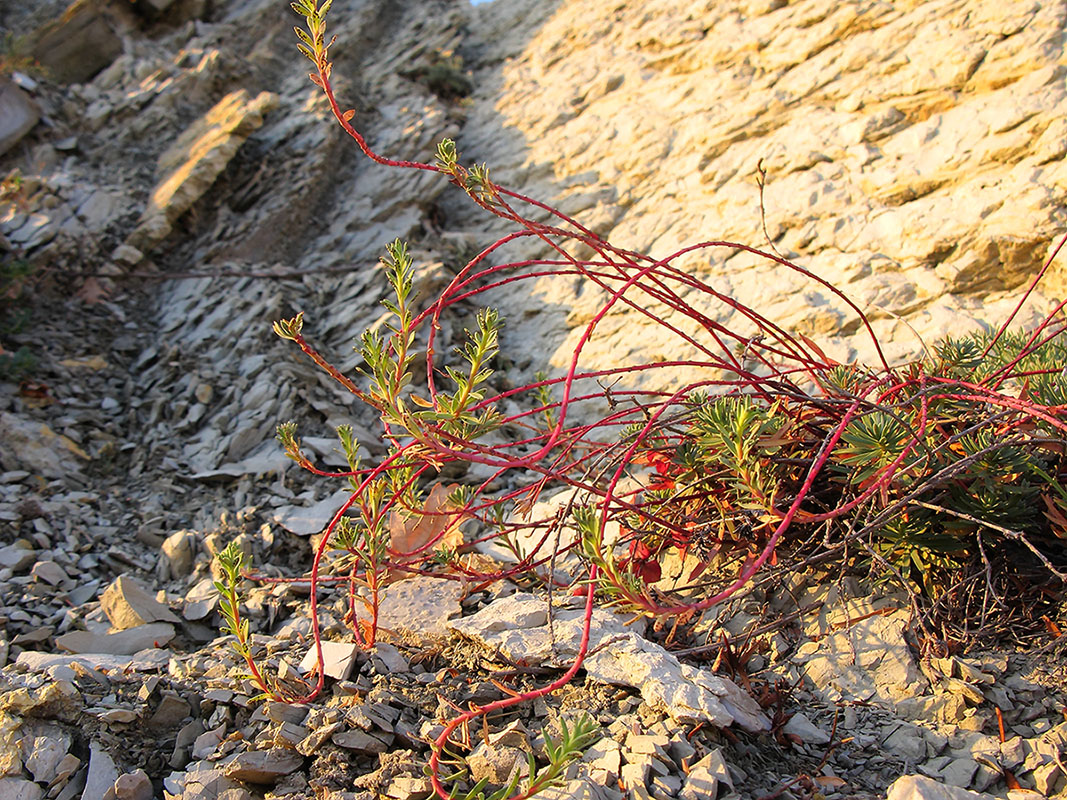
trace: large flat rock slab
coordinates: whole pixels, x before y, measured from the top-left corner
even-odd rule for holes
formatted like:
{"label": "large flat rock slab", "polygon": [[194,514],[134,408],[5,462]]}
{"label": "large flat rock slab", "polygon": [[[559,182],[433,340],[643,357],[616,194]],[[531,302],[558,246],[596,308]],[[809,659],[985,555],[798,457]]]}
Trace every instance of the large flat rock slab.
{"label": "large flat rock slab", "polygon": [[[734,724],[751,731],[769,731],[770,723],[756,702],[732,681],[680,662],[666,650],[638,635],[621,617],[601,609],[594,609],[588,655],[583,665],[589,677],[605,683],[636,687],[651,707],[664,711],[676,720],[689,723],[706,722],[722,727]],[[490,648],[498,648],[505,656],[519,663],[546,664],[561,667],[569,666],[578,652],[583,629],[584,609],[571,607],[554,608],[551,629],[549,625],[549,607],[545,600],[530,594],[519,593],[496,601],[470,617],[448,623],[451,629]]]}

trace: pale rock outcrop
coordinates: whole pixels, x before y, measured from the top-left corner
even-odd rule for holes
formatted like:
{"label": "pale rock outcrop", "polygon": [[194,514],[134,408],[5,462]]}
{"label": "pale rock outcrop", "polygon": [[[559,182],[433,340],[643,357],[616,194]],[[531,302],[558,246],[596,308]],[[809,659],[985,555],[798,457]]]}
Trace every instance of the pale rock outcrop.
{"label": "pale rock outcrop", "polygon": [[[476,99],[459,145],[466,159],[490,163],[498,179],[540,198],[548,197],[615,244],[663,257],[695,241],[724,239],[768,248],[761,226],[757,165],[767,169],[766,224],[776,248],[848,293],[869,313],[892,358],[914,358],[936,336],[1000,321],[1039,267],[1065,222],[1067,69],[1063,48],[1066,9],[1055,2],[993,3],[959,0],[904,4],[875,2],[676,3],[662,0],[609,7],[594,0],[536,3],[500,0],[475,12],[472,33],[489,51],[476,78]],[[854,314],[821,287],[757,256],[717,248],[674,261],[788,328],[826,340],[833,355],[871,357]],[[555,369],[567,361],[579,334],[573,325],[588,319],[605,297],[590,288],[575,302],[573,286],[543,281],[532,297],[500,298],[506,312],[521,313],[533,299],[551,310],[525,322],[522,337],[541,336],[553,343]],[[622,356],[629,362],[684,352],[683,346],[637,313],[619,308],[587,350],[590,365]],[[1067,270],[1059,266],[1042,287],[1049,296],[1062,296]],[[705,309],[718,321],[731,320],[728,308]]]}
{"label": "pale rock outcrop", "polygon": [[160,178],[150,197],[148,205],[138,226],[129,237],[127,244],[140,250],[151,249],[170,233],[173,223],[203,195],[227,165],[251,132],[262,125],[264,115],[278,104],[276,95],[265,91],[252,98],[245,89],[229,93],[183,133],[159,158],[157,169]]}

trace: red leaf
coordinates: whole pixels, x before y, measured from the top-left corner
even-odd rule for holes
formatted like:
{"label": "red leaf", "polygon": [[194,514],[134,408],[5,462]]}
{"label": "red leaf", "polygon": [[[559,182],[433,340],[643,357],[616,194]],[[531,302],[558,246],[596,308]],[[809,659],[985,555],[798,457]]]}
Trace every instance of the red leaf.
{"label": "red leaf", "polygon": [[839,362],[829,358],[815,342],[806,336],[799,333],[795,335],[808,346],[818,357],[822,359],[823,363],[833,366],[837,365]]}
{"label": "red leaf", "polygon": [[691,572],[688,577],[688,582],[692,583],[706,570],[709,565],[707,562],[701,561]]}
{"label": "red leaf", "polygon": [[342,120],[347,123],[354,117],[355,113],[354,109],[349,109],[342,114]]}
{"label": "red leaf", "polygon": [[1061,630],[1057,624],[1052,619],[1046,615],[1042,615],[1041,619],[1044,623],[1049,633],[1055,638],[1059,638],[1062,634]]}
{"label": "red leaf", "polygon": [[1053,532],[1060,538],[1067,538],[1067,519],[1058,504],[1052,498],[1047,495],[1043,495],[1042,498],[1046,507],[1045,515],[1053,527]]}
{"label": "red leaf", "polygon": [[647,562],[637,563],[633,571],[646,583],[654,583],[660,580],[662,576],[661,566],[656,561],[649,561]]}

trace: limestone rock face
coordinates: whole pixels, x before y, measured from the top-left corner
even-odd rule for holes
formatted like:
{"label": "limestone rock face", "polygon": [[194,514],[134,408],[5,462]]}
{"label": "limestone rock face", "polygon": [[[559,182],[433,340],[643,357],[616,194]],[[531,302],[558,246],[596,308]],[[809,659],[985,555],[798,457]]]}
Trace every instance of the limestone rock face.
{"label": "limestone rock face", "polygon": [[[915,3],[823,2],[676,3],[666,0],[611,5],[592,0],[534,3],[500,0],[476,11],[471,34],[488,50],[475,77],[475,101],[459,144],[465,159],[489,162],[499,180],[540,198],[550,197],[612,243],[663,258],[691,243],[725,239],[768,249],[761,218],[758,167],[766,169],[766,229],[774,247],[815,274],[846,290],[871,317],[894,358],[914,357],[932,337],[1004,317],[1065,226],[1067,63],[1063,55],[1064,8],[1053,2],[992,3],[975,0]],[[835,356],[870,355],[854,314],[819,285],[752,254],[716,248],[673,261],[794,331],[836,341]],[[554,346],[553,367],[567,360],[578,333],[571,330],[605,299],[594,291],[574,300],[574,287],[544,281],[535,296],[552,310],[534,324]],[[633,351],[633,360],[666,355],[679,341],[664,338],[637,312],[619,310],[588,351],[591,361]],[[1063,295],[1065,270],[1059,268],[1043,286],[1050,295]],[[513,319],[525,297],[508,302]],[[712,309],[714,319],[728,320],[728,309]]]}

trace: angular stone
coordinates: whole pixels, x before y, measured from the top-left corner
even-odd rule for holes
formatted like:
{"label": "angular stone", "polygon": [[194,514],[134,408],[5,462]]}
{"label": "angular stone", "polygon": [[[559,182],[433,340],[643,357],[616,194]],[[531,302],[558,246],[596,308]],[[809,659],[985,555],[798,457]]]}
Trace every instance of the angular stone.
{"label": "angular stone", "polygon": [[981,691],[976,687],[958,678],[947,678],[944,682],[947,690],[964,698],[971,703],[975,705],[979,705],[985,702],[985,698]]}
{"label": "angular stone", "polygon": [[[532,796],[529,800],[603,800],[605,794],[600,791],[600,787],[580,779],[568,780],[562,785],[549,787]],[[638,797],[634,800],[648,800],[648,797]],[[612,798],[620,798],[621,794],[616,793]]]}
{"label": "angular stone", "polygon": [[294,534],[301,536],[308,536],[321,533],[342,505],[351,497],[351,493],[345,490],[340,490],[332,495],[319,501],[311,506],[283,506],[274,511],[274,521]]}
{"label": "angular stone", "polygon": [[98,719],[111,725],[118,724],[129,724],[139,719],[139,713],[130,709],[112,709],[95,715]]}
{"label": "angular stone", "polygon": [[[357,644],[328,641],[322,641],[323,672],[325,676],[339,680],[346,680],[350,673],[360,649]],[[308,672],[317,667],[318,659],[316,648],[312,645],[299,666],[302,672]]]}
{"label": "angular stone", "polygon": [[459,615],[462,610],[460,602],[464,592],[464,586],[458,581],[443,580],[430,576],[417,576],[392,583],[383,590],[379,610],[379,624],[384,628],[415,637],[437,636],[444,637],[448,632],[447,621]]}
{"label": "angular stone", "polygon": [[90,757],[86,784],[81,796],[83,800],[105,800],[105,796],[110,793],[119,775],[118,769],[110,756],[99,743],[94,741],[90,745]]}
{"label": "angular stone", "polygon": [[972,759],[964,758],[957,758],[952,760],[940,770],[939,778],[948,785],[963,788],[969,787],[978,768],[978,764]]}
{"label": "angular stone", "polygon": [[174,637],[175,633],[173,626],[166,623],[151,623],[115,633],[98,634],[87,631],[76,631],[56,637],[55,641],[57,646],[73,653],[85,653],[119,655],[131,655],[147,649],[162,647]]}
{"label": "angular stone", "polygon": [[650,772],[650,764],[646,761],[635,763],[625,763],[622,767],[620,775],[622,785],[632,792],[636,790],[646,790]]}
{"label": "angular stone", "polygon": [[716,748],[709,753],[693,765],[693,767],[705,770],[719,782],[719,784],[728,787],[731,791],[735,791],[735,787],[732,776],[723,756],[721,748]]}
{"label": "angular stone", "polygon": [[194,759],[202,759],[210,757],[222,741],[225,735],[225,725],[220,726],[206,731],[198,735],[193,742],[191,754]]}
{"label": "angular stone", "polygon": [[926,757],[926,742],[921,730],[918,726],[905,723],[898,726],[884,741],[884,746],[886,750],[908,760],[911,764]]}
{"label": "angular stone", "polygon": [[240,754],[225,766],[224,773],[228,778],[249,783],[272,785],[280,778],[299,769],[304,764],[304,757],[292,750],[279,748],[269,750],[247,751]]}
{"label": "angular stone", "polygon": [[1029,749],[1021,736],[1014,736],[1000,744],[1000,765],[1006,769],[1010,770],[1014,770],[1022,764],[1026,757]]}
{"label": "angular stone", "polygon": [[38,784],[20,777],[0,777],[0,796],[6,800],[41,800],[44,796],[44,791]]}
{"label": "angular stone", "polygon": [[299,705],[283,702],[270,702],[266,704],[266,712],[269,718],[276,722],[287,722],[296,725],[301,725],[307,717],[309,712],[308,706],[304,705]]}
{"label": "angular stone", "polygon": [[40,561],[36,563],[31,571],[31,576],[36,578],[52,586],[56,586],[68,580],[66,572],[55,561]]}
{"label": "angular stone", "polygon": [[40,111],[27,94],[4,75],[0,75],[0,156],[8,151],[35,126],[40,117]]}
{"label": "angular stone", "polygon": [[907,625],[907,614],[902,612],[874,616],[861,620],[846,630],[836,632],[797,651],[804,673],[827,699],[869,700],[874,697],[890,704],[918,696],[926,684],[904,636]]}
{"label": "angular stone", "polygon": [[582,756],[582,760],[589,764],[590,769],[601,769],[613,774],[617,774],[621,768],[622,758],[621,747],[615,740],[605,737],[589,747]]}
{"label": "angular stone", "polygon": [[167,537],[161,546],[161,559],[159,567],[159,574],[162,579],[178,579],[183,578],[192,572],[194,563],[196,544],[196,534],[192,531],[182,530],[174,533]]}
{"label": "angular stone", "polygon": [[115,629],[122,631],[155,622],[180,622],[179,618],[166,606],[159,602],[150,594],[145,586],[129,576],[124,575],[118,577],[105,591],[101,598],[101,605]]}
{"label": "angular stone", "polygon": [[152,800],[154,792],[151,780],[143,769],[138,769],[133,772],[124,774],[118,777],[114,784],[114,792],[117,800]]}
{"label": "angular stone", "polygon": [[432,783],[429,778],[421,778],[405,776],[397,776],[391,781],[385,792],[386,797],[396,800],[426,800],[433,795]]}
{"label": "angular stone", "polygon": [[802,742],[815,745],[824,744],[830,742],[830,735],[810,721],[803,712],[796,712],[787,722],[782,730],[783,734],[794,736]]}
{"label": "angular stone", "polygon": [[151,671],[166,667],[171,654],[166,650],[152,649],[137,652],[134,658],[112,655],[96,652],[91,652],[81,655],[71,655],[43,653],[34,651],[24,651],[16,658],[16,663],[33,672],[43,672],[58,666],[66,666],[77,663],[94,670],[114,670]]}
{"label": "angular stone", "polygon": [[62,783],[70,779],[77,771],[81,765],[81,760],[73,754],[67,754],[57,765],[55,778],[53,779],[53,783],[58,784]]}
{"label": "angular stone", "polygon": [[665,751],[669,744],[668,736],[662,735],[635,734],[631,732],[626,739],[625,746],[628,751],[636,754],[653,755],[665,761],[671,760]]}
{"label": "angular stone", "polygon": [[[590,653],[583,665],[589,677],[606,683],[637,687],[648,704],[683,722],[703,721],[724,727],[735,723],[751,731],[767,731],[771,724],[754,700],[730,680],[680,662],[663,648],[640,637],[621,618],[602,609],[594,609],[590,638]],[[552,632],[548,627],[548,607],[546,601],[531,594],[519,593],[496,601],[472,616],[450,622],[450,628],[491,648],[497,648],[512,660],[563,666],[577,653],[582,634],[584,610],[576,607],[555,608]],[[611,640],[611,646],[600,649],[597,644]]]}
{"label": "angular stone", "polygon": [[68,437],[55,433],[46,425],[6,412],[0,412],[0,466],[4,469],[24,469],[47,478],[61,478],[68,475],[80,476],[83,462],[89,461],[89,456]]}
{"label": "angular stone", "polygon": [[50,76],[62,83],[81,83],[87,81],[110,64],[123,50],[121,34],[130,27],[128,15],[122,13],[121,5],[103,0],[76,0],[59,19],[47,25],[36,34],[32,52],[36,60],[49,71]]}
{"label": "angular stone", "polygon": [[704,800],[717,797],[719,782],[717,777],[705,767],[694,767],[689,770],[678,796],[680,800]]}
{"label": "angular stone", "polygon": [[118,217],[126,213],[129,201],[126,196],[113,191],[103,190],[97,190],[78,206],[76,213],[79,221],[90,231],[103,231]]}
{"label": "angular stone", "polygon": [[392,734],[384,734],[378,736],[358,730],[347,730],[334,733],[331,738],[332,742],[340,747],[358,752],[369,753],[383,753],[388,751],[393,738]]}
{"label": "angular stone", "polygon": [[36,782],[46,785],[50,784],[56,777],[59,766],[67,754],[70,747],[70,737],[59,728],[48,731],[41,731],[45,735],[27,736],[22,741],[24,765],[30,772]]}
{"label": "angular stone", "polygon": [[219,594],[211,578],[205,578],[194,585],[186,595],[183,616],[188,620],[193,621],[200,620],[206,617],[218,606]]}
{"label": "angular stone", "polygon": [[944,785],[928,777],[916,775],[907,775],[896,780],[888,789],[887,800],[993,800],[993,796]]}
{"label": "angular stone", "polygon": [[1036,790],[1046,797],[1051,796],[1057,792],[1063,784],[1064,774],[1060,766],[1053,762],[1040,765],[1034,769],[1032,773]]}
{"label": "angular stone", "polygon": [[155,729],[167,729],[176,727],[189,716],[191,710],[188,702],[172,691],[165,691],[162,695],[158,706],[147,722],[147,727]]}
{"label": "angular stone", "polygon": [[223,770],[213,763],[200,761],[191,764],[182,777],[180,793],[182,800],[251,800],[252,796],[241,784],[225,775]]}
{"label": "angular stone", "polygon": [[395,646],[387,643],[378,642],[370,654],[377,669],[383,674],[397,674],[410,672],[410,667],[408,662]]}
{"label": "angular stone", "polygon": [[343,724],[340,722],[333,722],[313,729],[303,741],[297,745],[297,751],[303,755],[310,756],[319,750],[325,742],[329,741],[334,734],[341,730]]}
{"label": "angular stone", "polygon": [[13,571],[16,575],[36,563],[36,552],[24,539],[15,543],[0,548],[0,563]]}

